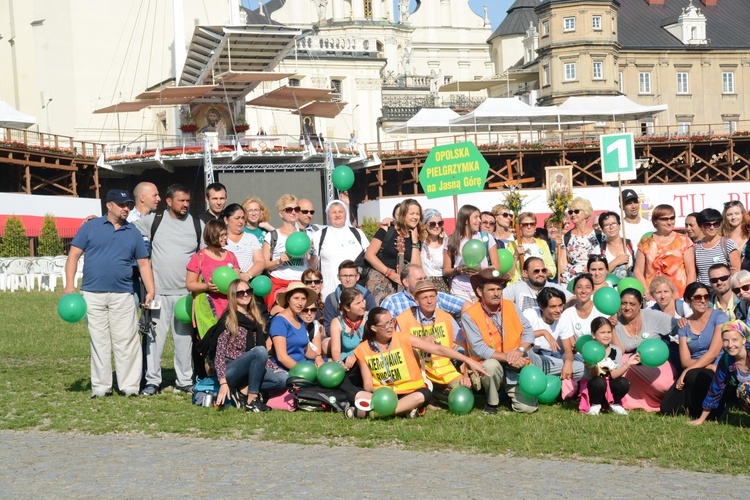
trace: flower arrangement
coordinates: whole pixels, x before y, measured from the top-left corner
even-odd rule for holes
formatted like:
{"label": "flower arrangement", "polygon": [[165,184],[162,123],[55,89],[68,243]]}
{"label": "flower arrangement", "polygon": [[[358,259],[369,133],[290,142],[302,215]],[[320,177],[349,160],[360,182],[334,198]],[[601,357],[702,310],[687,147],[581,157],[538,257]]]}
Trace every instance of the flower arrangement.
{"label": "flower arrangement", "polygon": [[249,126],[244,117],[240,116],[242,117],[238,117],[235,123],[234,128],[235,133],[241,133],[246,131],[249,130]]}
{"label": "flower arrangement", "polygon": [[521,190],[520,185],[506,183],[505,186],[508,191],[505,196],[504,203],[513,214],[515,221],[518,221],[518,216],[523,210],[525,203],[525,199],[527,196],[519,191]]}
{"label": "flower arrangement", "polygon": [[565,221],[565,213],[569,206],[573,198],[572,190],[566,186],[556,189],[550,190],[548,197],[547,203],[552,213],[550,220],[556,225],[562,226]]}
{"label": "flower arrangement", "polygon": [[180,130],[185,133],[196,132],[198,128],[189,110],[182,115],[181,119]]}

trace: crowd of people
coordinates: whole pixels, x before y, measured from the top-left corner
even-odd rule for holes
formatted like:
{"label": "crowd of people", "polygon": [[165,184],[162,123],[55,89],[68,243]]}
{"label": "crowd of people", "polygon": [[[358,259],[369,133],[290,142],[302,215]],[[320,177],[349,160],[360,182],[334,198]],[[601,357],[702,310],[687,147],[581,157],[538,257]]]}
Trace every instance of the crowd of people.
{"label": "crowd of people", "polygon": [[[177,391],[191,392],[196,377],[215,376],[219,381],[218,405],[228,401],[251,412],[268,411],[275,392],[284,391],[289,371],[303,361],[340,363],[347,372],[340,389],[347,394],[347,418],[367,418],[373,390],[390,386],[400,398],[395,413],[415,417],[460,385],[485,395],[484,413],[495,415],[505,400],[515,412],[536,412],[539,400],[520,389],[519,372],[528,364],[562,380],[561,400],[577,399],[579,411],[593,416],[605,411],[625,415],[632,409],[691,416],[693,425],[723,415],[733,403],[750,412],[750,330],[746,324],[750,302],[750,252],[747,245],[750,215],[738,200],[725,203],[722,212],[710,207],[688,216],[684,233],[675,229],[676,211],[669,203],[655,206],[649,220],[642,218],[639,197],[631,188],[621,191],[620,206],[594,208],[586,198],[573,198],[561,225],[530,212],[515,214],[503,203],[485,210],[472,204],[459,207],[451,235],[440,212],[409,198],[398,205],[370,240],[351,220],[347,193],[324,208],[325,225],[313,224],[314,203],[286,193],[274,203],[281,225],[272,227],[268,205],[256,196],[228,205],[225,185],[209,184],[205,194],[208,210],[196,218],[189,213],[191,191],[175,183],[165,191],[166,210],[156,210],[161,199],[155,184],[139,183],[131,194],[113,189],[106,196],[107,213],[84,224],[75,237],[68,257],[66,294],[75,291],[73,278],[79,258],[85,254],[81,291],[87,303],[91,350],[91,397],[104,397],[114,392],[110,357],[113,350],[119,390],[126,395],[155,395],[162,390],[161,358],[168,333],[172,332]],[[612,316],[597,310],[595,292],[629,276],[642,284],[619,291],[620,309]],[[669,348],[669,359],[660,366],[642,365],[638,348],[646,339],[659,339]],[[587,364],[576,347],[578,340],[589,334],[605,348],[603,361]],[[288,255],[285,242],[296,232],[308,233],[312,245],[303,257]],[[212,281],[213,271],[222,265],[234,268],[239,276],[223,294]],[[180,321],[174,307],[185,294],[192,294],[192,324]],[[138,342],[138,304],[154,324]],[[251,283],[259,274],[270,278],[271,290],[261,296]],[[485,250],[480,263],[463,257],[467,243]],[[510,252],[513,265],[501,267],[498,250]],[[211,333],[209,349],[196,349],[197,341]]]}

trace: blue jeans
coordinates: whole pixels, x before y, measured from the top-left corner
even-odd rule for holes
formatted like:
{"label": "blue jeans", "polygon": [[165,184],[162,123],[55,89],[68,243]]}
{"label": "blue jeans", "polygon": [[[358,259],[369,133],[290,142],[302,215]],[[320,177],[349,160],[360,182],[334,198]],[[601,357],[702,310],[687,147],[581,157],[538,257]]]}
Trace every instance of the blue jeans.
{"label": "blue jeans", "polygon": [[227,363],[227,365],[225,377],[229,386],[233,388],[248,387],[248,393],[253,394],[258,394],[261,390],[268,391],[285,387],[288,375],[285,371],[276,372],[271,369],[265,367],[268,359],[268,352],[266,348],[262,346],[257,346],[234,360]]}

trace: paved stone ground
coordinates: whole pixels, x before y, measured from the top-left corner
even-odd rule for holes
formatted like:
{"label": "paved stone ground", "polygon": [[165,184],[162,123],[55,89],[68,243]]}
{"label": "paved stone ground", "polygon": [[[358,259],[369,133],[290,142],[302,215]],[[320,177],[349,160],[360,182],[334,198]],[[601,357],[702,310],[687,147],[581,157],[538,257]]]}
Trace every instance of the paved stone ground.
{"label": "paved stone ground", "polygon": [[8,431],[0,434],[0,497],[16,498],[47,497],[202,497],[215,496],[250,497],[267,496],[349,498],[431,498],[452,496],[463,498],[512,497],[667,498],[749,498],[750,476],[727,476],[648,468],[451,453],[449,463],[443,463],[435,453],[344,447],[309,446],[248,441],[216,441],[176,437],[160,438],[108,435],[104,436]]}

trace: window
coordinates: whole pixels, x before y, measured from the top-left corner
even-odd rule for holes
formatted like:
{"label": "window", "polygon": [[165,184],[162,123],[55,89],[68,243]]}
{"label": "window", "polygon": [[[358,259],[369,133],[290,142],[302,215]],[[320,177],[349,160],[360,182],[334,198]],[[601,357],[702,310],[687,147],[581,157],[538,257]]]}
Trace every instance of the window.
{"label": "window", "polygon": [[650,72],[639,72],[639,94],[651,94],[651,76]]}
{"label": "window", "polygon": [[331,88],[333,93],[337,95],[332,98],[330,102],[342,102],[342,81],[337,79],[331,79]]}
{"label": "window", "polygon": [[619,72],[618,78],[619,78],[618,84],[619,88],[619,92],[624,94],[624,89],[623,72]]}
{"label": "window", "polygon": [[734,72],[723,72],[722,82],[723,84],[723,94],[735,94],[734,77]]}
{"label": "window", "polygon": [[564,25],[564,31],[574,31],[576,26],[576,18],[574,17],[567,17],[563,19]]}
{"label": "window", "polygon": [[640,123],[641,131],[642,135],[652,135],[654,132],[654,122],[652,121],[645,121]]}
{"label": "window", "polygon": [[737,128],[737,123],[738,122],[734,121],[729,120],[731,121],[724,121],[724,132],[728,134],[730,134],[736,132]]}
{"label": "window", "polygon": [[300,79],[294,78],[289,78],[288,83],[289,87],[300,87]]}
{"label": "window", "polygon": [[568,81],[576,80],[576,63],[565,63],[565,80]]}
{"label": "window", "polygon": [[593,16],[592,19],[592,26],[593,30],[597,31],[601,31],[602,29],[602,16]]}
{"label": "window", "polygon": [[678,133],[686,135],[690,133],[691,122],[682,121],[678,121]]}
{"label": "window", "polygon": [[544,65],[543,68],[543,85],[545,86],[550,85],[550,70],[549,65]]}
{"label": "window", "polygon": [[677,75],[677,94],[689,94],[688,72],[678,72]]}
{"label": "window", "polygon": [[593,66],[593,79],[597,80],[599,79],[603,79],[603,62],[601,61],[594,61]]}
{"label": "window", "polygon": [[549,20],[546,20],[542,22],[542,36],[548,36],[549,34],[549,29],[550,25],[549,24]]}

